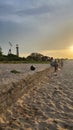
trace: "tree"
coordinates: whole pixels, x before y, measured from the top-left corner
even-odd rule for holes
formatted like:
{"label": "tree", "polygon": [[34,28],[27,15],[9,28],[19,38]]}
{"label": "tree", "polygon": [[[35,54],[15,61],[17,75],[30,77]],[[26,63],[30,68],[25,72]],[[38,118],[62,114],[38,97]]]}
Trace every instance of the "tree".
{"label": "tree", "polygon": [[2,49],[0,45],[0,56],[2,56]]}
{"label": "tree", "polygon": [[39,53],[31,53],[26,59],[26,60],[31,61],[49,61],[49,57],[47,56],[45,56]]}

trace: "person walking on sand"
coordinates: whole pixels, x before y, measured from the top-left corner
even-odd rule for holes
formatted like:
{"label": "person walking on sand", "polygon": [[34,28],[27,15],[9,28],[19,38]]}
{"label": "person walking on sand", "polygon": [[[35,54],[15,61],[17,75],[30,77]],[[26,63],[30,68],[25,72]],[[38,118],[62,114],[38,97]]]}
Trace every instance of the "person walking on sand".
{"label": "person walking on sand", "polygon": [[58,63],[56,59],[55,58],[54,65],[54,72],[57,72],[58,68]]}
{"label": "person walking on sand", "polygon": [[50,64],[53,68],[54,66],[55,59],[54,61],[53,56],[50,61]]}
{"label": "person walking on sand", "polygon": [[51,58],[51,62],[50,65],[54,68],[54,72],[57,72],[58,68],[58,63],[56,59]]}
{"label": "person walking on sand", "polygon": [[60,62],[61,68],[63,67],[63,60],[62,58]]}

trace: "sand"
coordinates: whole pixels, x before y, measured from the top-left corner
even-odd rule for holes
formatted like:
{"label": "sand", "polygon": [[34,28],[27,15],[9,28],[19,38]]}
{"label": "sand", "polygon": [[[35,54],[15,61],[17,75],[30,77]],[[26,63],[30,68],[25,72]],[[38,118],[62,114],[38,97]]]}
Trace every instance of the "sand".
{"label": "sand", "polygon": [[[51,66],[49,64],[0,64],[0,85],[8,84],[12,82],[16,82],[21,79],[27,77],[29,75],[31,75],[35,73],[43,70]],[[35,71],[31,71],[30,68],[31,65],[32,65],[36,68]],[[20,73],[15,74],[10,72],[13,70],[15,70],[19,72]]]}
{"label": "sand", "polygon": [[9,108],[8,108],[6,112],[1,114],[0,117],[0,130],[73,130],[73,62],[72,60],[70,61],[66,61],[63,68],[58,70],[58,72],[56,73],[50,73],[47,71],[48,73],[44,73],[44,78],[43,76],[39,83],[38,80],[34,86],[33,86],[25,93]]}

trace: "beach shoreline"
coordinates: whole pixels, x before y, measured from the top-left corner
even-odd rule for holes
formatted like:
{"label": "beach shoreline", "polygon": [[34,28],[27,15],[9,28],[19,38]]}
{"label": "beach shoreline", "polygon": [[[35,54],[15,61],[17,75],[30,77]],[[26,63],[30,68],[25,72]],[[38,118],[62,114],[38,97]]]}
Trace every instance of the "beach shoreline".
{"label": "beach shoreline", "polygon": [[[30,83],[29,87],[32,88],[28,91],[26,92],[21,95],[13,105],[9,108],[8,108],[6,112],[1,114],[0,119],[0,127],[4,130],[21,130],[19,129],[26,130],[73,130],[73,79],[72,81],[73,73],[73,61],[66,61],[63,68],[56,73],[56,74],[52,72],[53,73],[49,73],[49,72],[46,68],[46,71],[39,73],[39,77],[37,74],[37,78],[41,77],[40,76],[40,74],[44,76],[40,78],[39,83],[38,80],[33,85]],[[32,87],[30,87],[31,85]]]}
{"label": "beach shoreline", "polygon": [[[5,112],[6,109],[10,106],[24,93],[27,93],[25,92],[30,90],[32,86],[34,87],[36,83],[39,83],[43,78],[46,72],[47,73],[51,68],[49,67],[48,69],[45,65],[45,68],[43,65],[35,65],[37,69],[35,71],[31,71],[30,68],[29,67],[29,72],[27,68],[26,72],[25,73],[21,71],[23,69],[24,68],[25,70],[27,66],[28,67],[27,64],[25,68],[24,67],[24,66],[22,64],[23,67],[22,69],[20,65],[16,65],[16,69],[19,71],[19,68],[21,73],[13,74],[10,73],[10,72],[12,68],[9,68],[9,65],[5,65],[3,66],[8,67],[8,72],[9,73],[3,72],[6,73],[7,77],[4,75],[4,79],[5,83],[3,82],[0,86],[0,113]],[[7,79],[11,76],[13,79],[13,80]],[[19,78],[16,80],[14,80],[14,76],[15,78]],[[15,65],[12,65],[13,69],[15,66]],[[1,73],[2,75],[3,77],[3,73]],[[6,82],[6,80],[8,81],[10,82]],[[37,67],[39,66],[39,68]],[[30,67],[31,65],[29,66]]]}

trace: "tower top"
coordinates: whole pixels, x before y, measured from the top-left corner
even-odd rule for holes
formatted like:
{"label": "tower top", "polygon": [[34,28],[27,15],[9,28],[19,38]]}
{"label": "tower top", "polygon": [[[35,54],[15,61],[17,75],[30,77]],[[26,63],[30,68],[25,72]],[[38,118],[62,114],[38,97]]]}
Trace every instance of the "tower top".
{"label": "tower top", "polygon": [[16,47],[19,47],[18,43],[17,45],[16,43]]}

